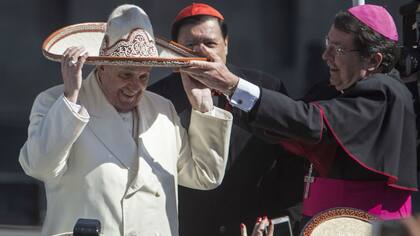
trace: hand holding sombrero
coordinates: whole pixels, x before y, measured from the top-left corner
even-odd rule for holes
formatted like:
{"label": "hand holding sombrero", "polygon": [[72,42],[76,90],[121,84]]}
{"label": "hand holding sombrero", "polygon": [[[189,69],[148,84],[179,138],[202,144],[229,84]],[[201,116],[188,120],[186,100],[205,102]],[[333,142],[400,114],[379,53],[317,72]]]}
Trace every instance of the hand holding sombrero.
{"label": "hand holding sombrero", "polygon": [[44,56],[50,60],[60,62],[63,54],[67,48],[77,46],[83,46],[89,55],[86,60],[85,64],[98,65],[113,65],[144,66],[177,67],[186,65],[191,60],[206,60],[206,58],[198,57],[193,54],[191,50],[180,45],[154,36],[153,30],[148,15],[140,8],[132,8],[130,14],[114,14],[110,16],[107,23],[101,22],[82,23],[68,26],[60,29],[51,34],[44,42],[42,48]]}

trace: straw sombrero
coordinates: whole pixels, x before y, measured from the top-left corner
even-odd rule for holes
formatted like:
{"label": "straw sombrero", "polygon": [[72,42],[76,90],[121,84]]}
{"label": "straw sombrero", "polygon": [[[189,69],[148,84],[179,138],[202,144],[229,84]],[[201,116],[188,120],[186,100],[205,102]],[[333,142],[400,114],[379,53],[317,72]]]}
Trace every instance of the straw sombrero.
{"label": "straw sombrero", "polygon": [[350,208],[339,208],[335,208],[329,209],[319,213],[310,220],[305,226],[302,231],[300,235],[303,236],[336,236],[338,235],[371,236],[372,232],[372,222],[377,218],[373,216],[366,212],[358,209]]}
{"label": "straw sombrero", "polygon": [[126,4],[116,8],[111,14],[107,23],[103,22],[82,23],[68,26],[60,29],[51,34],[44,42],[42,46],[43,53],[46,58],[57,62],[61,61],[62,55],[66,49],[72,46],[83,46],[89,54],[85,64],[96,65],[149,66],[172,67],[177,67],[185,65],[191,60],[206,60],[206,58],[199,57],[193,54],[191,50],[176,43],[168,41],[162,38],[154,37],[153,29],[148,16],[140,7]]}

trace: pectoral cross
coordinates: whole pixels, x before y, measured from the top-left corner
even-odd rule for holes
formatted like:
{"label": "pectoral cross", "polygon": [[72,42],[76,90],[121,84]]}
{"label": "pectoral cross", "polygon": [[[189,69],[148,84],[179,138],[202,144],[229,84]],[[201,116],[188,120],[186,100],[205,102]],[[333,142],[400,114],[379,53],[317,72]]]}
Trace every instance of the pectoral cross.
{"label": "pectoral cross", "polygon": [[304,195],[304,199],[308,198],[310,186],[310,184],[314,182],[314,177],[312,175],[313,170],[313,166],[314,165],[310,164],[309,170],[307,175],[305,177],[304,175],[305,188]]}

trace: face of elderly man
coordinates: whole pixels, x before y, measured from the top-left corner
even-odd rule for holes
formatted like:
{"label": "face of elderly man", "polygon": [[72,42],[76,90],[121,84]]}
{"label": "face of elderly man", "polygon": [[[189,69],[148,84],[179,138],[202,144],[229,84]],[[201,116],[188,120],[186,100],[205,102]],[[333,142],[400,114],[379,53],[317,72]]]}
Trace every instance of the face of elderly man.
{"label": "face of elderly man", "polygon": [[322,57],[326,62],[329,68],[330,76],[330,83],[338,90],[347,89],[360,79],[366,77],[367,66],[366,59],[361,56],[359,50],[355,44],[355,35],[352,33],[347,33],[339,30],[332,26],[326,37],[326,47]]}
{"label": "face of elderly man", "polygon": [[118,66],[100,66],[98,69],[99,82],[103,92],[108,101],[120,112],[128,112],[134,109],[140,100],[146,89],[151,69],[150,67],[140,67]]}
{"label": "face of elderly man", "polygon": [[206,56],[202,51],[200,47],[202,45],[219,56],[225,63],[228,52],[228,38],[223,38],[222,31],[218,22],[216,18],[210,18],[198,24],[187,24],[181,27],[177,38],[177,42],[189,48],[198,54],[204,56]]}

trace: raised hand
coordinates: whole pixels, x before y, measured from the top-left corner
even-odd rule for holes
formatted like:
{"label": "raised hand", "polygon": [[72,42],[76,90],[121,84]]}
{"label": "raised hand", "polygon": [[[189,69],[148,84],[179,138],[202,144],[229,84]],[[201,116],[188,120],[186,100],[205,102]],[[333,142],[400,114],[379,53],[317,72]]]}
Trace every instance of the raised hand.
{"label": "raised hand", "polygon": [[184,88],[185,91],[193,109],[197,110],[201,112],[205,112],[209,111],[213,109],[213,102],[211,94],[211,90],[206,86],[200,82],[191,78],[188,74],[181,72],[182,81]]}
{"label": "raised hand", "polygon": [[[270,220],[266,217],[263,218],[259,217],[255,225],[251,236],[273,236],[274,230],[274,228]],[[245,225],[243,224],[241,224],[241,236],[247,236],[247,230]]]}
{"label": "raised hand", "polygon": [[87,57],[88,57],[88,53],[86,51],[83,47],[69,47],[64,53],[61,62],[61,66],[62,76],[64,84],[64,96],[70,101],[76,103],[81,86],[82,82],[82,68]]}

